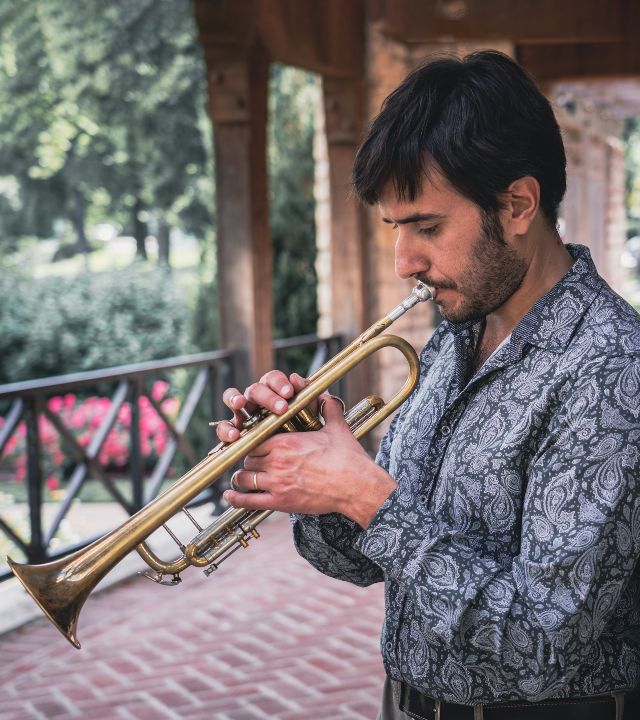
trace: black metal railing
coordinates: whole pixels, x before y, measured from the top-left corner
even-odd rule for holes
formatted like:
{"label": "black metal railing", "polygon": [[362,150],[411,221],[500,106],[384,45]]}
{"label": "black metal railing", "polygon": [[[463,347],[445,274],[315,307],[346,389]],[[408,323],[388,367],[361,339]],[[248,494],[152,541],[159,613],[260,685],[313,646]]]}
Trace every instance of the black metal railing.
{"label": "black metal railing", "polygon": [[[343,345],[343,339],[341,335],[334,335],[324,338],[320,338],[315,335],[306,335],[285,339],[275,340],[273,344],[275,360],[275,366],[288,374],[295,371],[300,372],[301,368],[307,368],[305,375],[309,376],[322,366],[330,358],[337,354]],[[341,379],[338,384],[337,394],[342,394],[344,383]]]}
{"label": "black metal railing", "polygon": [[[133,514],[157,495],[166,481],[179,449],[187,467],[194,465],[204,453],[189,440],[190,422],[198,413],[204,427],[207,419],[225,417],[228,412],[222,405],[221,391],[234,383],[232,352],[224,350],[0,386],[0,464],[8,447],[20,428],[24,436],[26,508],[28,512],[29,539],[0,514],[0,530],[27,561],[36,563],[57,558],[91,542],[95,537],[54,549],[51,543],[89,477],[100,483],[108,499],[115,502],[129,514]],[[275,365],[287,372],[300,371],[299,358],[310,357],[309,374],[340,349],[340,336],[321,339],[316,336],[302,336],[274,342]],[[54,516],[45,529],[43,521],[43,506],[46,500],[43,466],[44,451],[42,433],[43,421],[56,431],[67,459],[63,495],[56,504]],[[92,428],[92,432],[81,438],[62,408],[64,395],[81,400],[96,394],[109,399],[103,412]],[[100,456],[110,435],[118,423],[119,431],[128,433],[127,474],[126,493]],[[152,412],[167,434],[167,440],[162,450],[156,453],[151,467],[141,431],[141,409],[142,405]],[[172,377],[177,373],[183,375],[178,383],[183,400],[175,416],[169,416],[162,401],[156,396],[151,382]],[[197,500],[218,502],[224,486],[217,482]],[[12,576],[0,557],[0,581]],[[209,447],[216,442],[211,430],[205,439]],[[123,409],[127,410],[127,422],[124,428],[120,422]],[[185,379],[186,373],[193,373],[193,378]],[[58,466],[56,473],[61,476],[63,470]]]}

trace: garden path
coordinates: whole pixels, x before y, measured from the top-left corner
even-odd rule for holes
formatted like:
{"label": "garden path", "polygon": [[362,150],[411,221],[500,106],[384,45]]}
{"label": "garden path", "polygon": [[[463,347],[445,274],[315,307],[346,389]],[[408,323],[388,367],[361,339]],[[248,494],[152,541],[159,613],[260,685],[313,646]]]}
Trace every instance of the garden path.
{"label": "garden path", "polygon": [[383,675],[377,638],[382,615],[382,586],[362,589],[322,576],[296,555],[291,543],[288,517],[276,514],[262,525],[262,538],[234,556],[208,579],[195,569],[185,573],[184,582],[176,588],[161,587],[133,576],[89,598],[79,623],[80,652],[70,647],[43,617],[0,637],[0,720],[40,720],[76,718],[136,720],[174,718],[197,720],[358,720],[375,718]]}

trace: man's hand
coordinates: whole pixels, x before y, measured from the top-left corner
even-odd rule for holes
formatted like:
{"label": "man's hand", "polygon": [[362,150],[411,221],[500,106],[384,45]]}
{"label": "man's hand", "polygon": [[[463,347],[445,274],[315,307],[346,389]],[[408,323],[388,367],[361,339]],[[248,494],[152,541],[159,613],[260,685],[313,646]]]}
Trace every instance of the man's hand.
{"label": "man's hand", "polygon": [[[326,392],[321,396],[325,426],[321,431],[284,433],[272,436],[246,456],[243,469],[234,475],[234,485],[242,490],[251,491],[258,488],[260,492],[226,491],[224,497],[231,506],[252,509],[267,509],[314,515],[339,512],[366,528],[381,505],[396,487],[395,481],[369,457],[352,434],[343,417],[343,406]],[[287,408],[287,400],[306,385],[306,380],[295,374],[288,378],[280,371],[271,371],[242,394],[233,387],[223,394],[224,403],[234,411],[234,420],[217,425],[218,438],[230,443],[238,438],[243,416],[238,412],[242,407],[252,413],[259,405],[281,415]]]}
{"label": "man's hand", "polygon": [[228,443],[235,441],[240,437],[240,429],[245,418],[242,409],[252,415],[260,406],[278,415],[283,414],[288,408],[288,400],[307,385],[307,380],[294,372],[289,378],[279,370],[274,370],[265,374],[260,381],[249,386],[244,393],[235,388],[229,388],[225,390],[222,397],[224,404],[233,411],[234,416],[232,420],[220,422],[216,427],[216,434],[221,441]]}

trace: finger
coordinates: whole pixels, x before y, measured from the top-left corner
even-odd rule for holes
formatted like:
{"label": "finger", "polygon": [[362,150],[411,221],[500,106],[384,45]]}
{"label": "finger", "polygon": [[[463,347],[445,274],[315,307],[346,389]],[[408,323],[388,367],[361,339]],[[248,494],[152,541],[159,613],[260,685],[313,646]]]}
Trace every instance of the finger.
{"label": "finger", "polygon": [[231,481],[231,489],[236,491],[253,492],[261,492],[270,491],[271,485],[267,473],[258,471],[239,470],[233,473]]}
{"label": "finger", "polygon": [[[281,414],[286,411],[288,404],[284,398],[273,390],[265,383],[260,382],[250,385],[245,391],[244,396],[247,400],[271,411],[277,414]],[[291,388],[291,393],[294,391]]]}
{"label": "finger", "polygon": [[[306,387],[308,386],[310,381],[306,378],[302,376],[297,373],[292,373],[290,377],[291,382],[294,388],[296,394],[297,394]],[[318,413],[318,408],[319,402],[317,397],[306,406],[306,407],[315,413]]]}
{"label": "finger", "polygon": [[325,426],[337,425],[338,423],[342,425],[345,424],[344,415],[345,408],[341,399],[333,396],[328,393],[324,393],[320,396],[321,404],[321,412],[325,422]]}
{"label": "finger", "polygon": [[232,410],[236,410],[242,407],[246,404],[246,399],[238,389],[233,387],[231,388],[227,388],[223,393],[222,397],[224,404]]}
{"label": "finger", "polygon": [[230,421],[221,421],[216,426],[216,434],[219,440],[223,442],[232,442],[236,440],[240,437],[240,430]]}
{"label": "finger", "polygon": [[233,507],[249,509],[273,509],[273,498],[270,494],[265,492],[253,493],[245,493],[232,490],[228,490],[223,493],[223,497],[226,502]]}
{"label": "finger", "polygon": [[283,398],[288,399],[292,397],[294,393],[294,388],[290,381],[284,373],[278,370],[272,370],[261,377],[260,382],[268,387]]}
{"label": "finger", "polygon": [[296,394],[306,387],[309,381],[305,378],[301,376],[297,373],[292,373],[289,378]]}

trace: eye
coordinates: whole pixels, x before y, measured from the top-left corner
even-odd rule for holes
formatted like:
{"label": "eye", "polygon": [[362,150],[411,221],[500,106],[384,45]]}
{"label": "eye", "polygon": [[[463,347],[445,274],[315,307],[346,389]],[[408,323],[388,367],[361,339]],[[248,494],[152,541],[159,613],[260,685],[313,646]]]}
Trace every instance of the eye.
{"label": "eye", "polygon": [[419,228],[418,233],[423,236],[432,237],[438,234],[440,227],[439,225],[433,225],[428,227],[423,228]]}

